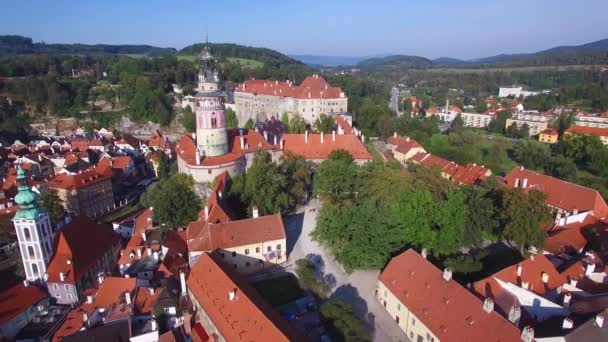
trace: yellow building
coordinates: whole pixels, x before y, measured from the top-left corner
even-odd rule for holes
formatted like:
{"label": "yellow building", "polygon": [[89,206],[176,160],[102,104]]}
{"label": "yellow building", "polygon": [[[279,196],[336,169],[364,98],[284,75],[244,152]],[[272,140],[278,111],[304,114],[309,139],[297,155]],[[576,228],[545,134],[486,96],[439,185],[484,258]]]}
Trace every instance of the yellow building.
{"label": "yellow building", "polygon": [[540,132],[539,137],[539,141],[545,143],[553,144],[558,142],[559,133],[556,129],[549,128]]}

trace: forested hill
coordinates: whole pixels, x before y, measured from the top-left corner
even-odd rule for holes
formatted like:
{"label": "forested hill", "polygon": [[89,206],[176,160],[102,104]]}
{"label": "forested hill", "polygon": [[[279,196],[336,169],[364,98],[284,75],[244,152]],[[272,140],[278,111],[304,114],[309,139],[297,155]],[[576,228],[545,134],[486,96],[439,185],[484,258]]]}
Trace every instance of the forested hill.
{"label": "forested hill", "polygon": [[170,55],[174,54],[178,51],[173,48],[164,48],[145,45],[120,45],[98,44],[91,45],[85,44],[56,44],[34,43],[31,38],[15,35],[4,35],[0,37],[0,56],[5,55],[42,54],[112,54],[116,55],[123,54],[154,56]]}
{"label": "forested hill", "polygon": [[408,68],[417,69],[428,68],[433,66],[433,62],[426,58],[417,56],[395,55],[385,57],[377,58],[372,58],[364,60],[358,63],[357,66],[364,68],[372,69],[379,68]]}
{"label": "forested hill", "polygon": [[[250,59],[259,61],[265,64],[275,65],[273,66],[283,65],[298,64],[303,65],[303,63],[271,49],[246,46],[228,43],[209,43],[209,47],[215,57],[224,57]],[[197,43],[186,47],[178,52],[179,55],[195,55],[200,53],[205,44]]]}

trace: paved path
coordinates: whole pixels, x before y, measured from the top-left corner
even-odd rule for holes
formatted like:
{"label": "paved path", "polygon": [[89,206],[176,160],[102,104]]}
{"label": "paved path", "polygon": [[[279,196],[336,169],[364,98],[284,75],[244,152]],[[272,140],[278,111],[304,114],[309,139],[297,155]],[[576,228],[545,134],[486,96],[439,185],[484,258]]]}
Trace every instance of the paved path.
{"label": "paved path", "polygon": [[307,257],[317,265],[317,269],[322,272],[326,280],[333,287],[331,297],[343,298],[353,305],[356,313],[368,323],[368,328],[373,331],[374,341],[410,341],[385,310],[375,297],[375,292],[379,270],[359,271],[347,275],[342,268],[324,248],[311,239],[309,235],[315,227],[319,206],[318,200],[312,200],[309,204],[300,210],[297,214],[290,216],[285,220],[288,238],[288,264],[293,265],[296,260]]}

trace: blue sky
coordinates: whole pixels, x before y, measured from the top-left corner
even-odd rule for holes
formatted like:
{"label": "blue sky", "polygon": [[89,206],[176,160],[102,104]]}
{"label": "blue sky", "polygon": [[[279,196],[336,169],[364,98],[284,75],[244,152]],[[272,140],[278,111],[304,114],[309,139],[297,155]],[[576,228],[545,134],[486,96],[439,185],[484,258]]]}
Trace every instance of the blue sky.
{"label": "blue sky", "polygon": [[532,52],[560,45],[573,45],[608,38],[608,0],[417,0],[372,1],[350,0],[287,0],[279,1],[267,0],[166,1],[106,0],[102,1],[32,0],[3,0],[0,12],[0,34],[18,34],[32,37],[36,41],[72,43],[118,43],[146,44],[180,48],[203,39],[205,32],[209,33],[210,40],[216,42],[228,42],[267,47],[289,54],[309,54],[351,56],[365,56],[389,53],[400,53],[434,58],[444,56],[463,58],[482,57],[502,53]]}

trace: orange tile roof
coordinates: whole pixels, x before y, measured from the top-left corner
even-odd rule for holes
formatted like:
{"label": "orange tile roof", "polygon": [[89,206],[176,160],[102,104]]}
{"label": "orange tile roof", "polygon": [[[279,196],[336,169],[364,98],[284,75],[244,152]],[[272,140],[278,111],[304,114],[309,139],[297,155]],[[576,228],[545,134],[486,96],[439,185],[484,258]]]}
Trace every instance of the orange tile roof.
{"label": "orange tile roof", "polygon": [[262,242],[285,239],[286,237],[285,229],[282,218],[280,214],[276,214],[247,219],[214,224],[208,223],[203,220],[193,222],[187,227],[188,237],[188,249],[190,252],[195,251],[213,251],[217,249],[223,249],[254,244]]}
{"label": "orange tile roof", "polygon": [[592,215],[587,215],[583,221],[560,226],[555,225],[547,231],[547,236],[545,240],[544,249],[556,255],[571,252],[578,252],[587,245],[587,240],[582,231],[587,227],[599,223],[599,219]]}
{"label": "orange tile roof", "polygon": [[556,129],[550,128],[549,128],[540,132],[540,134],[546,135],[557,136],[559,135],[559,133]]}
{"label": "orange tile roof", "polygon": [[[160,252],[162,247],[158,244],[151,244],[149,245],[140,245],[136,246],[132,245],[128,245],[127,248],[120,250],[120,256],[117,262],[118,265],[123,265],[132,264],[136,261],[139,260],[137,256],[137,251],[139,250],[142,256],[142,259],[149,256],[152,256],[154,252]],[[149,247],[152,253],[148,253],[148,249]],[[133,258],[131,257],[131,253],[133,254]]]}
{"label": "orange tile roof", "polygon": [[403,142],[397,145],[398,146],[394,149],[398,152],[405,154],[407,154],[411,149],[416,148],[423,148],[419,143],[412,139],[406,138],[406,142]]}
{"label": "orange tile roof", "polygon": [[454,174],[458,168],[458,164],[453,162],[431,154],[427,154],[427,157],[423,159],[420,163],[424,166],[429,168],[438,167],[441,171],[446,173],[450,175]]}
{"label": "orange tile roof", "polygon": [[523,181],[527,178],[527,183],[526,192],[530,189],[536,189],[544,192],[547,196],[547,203],[554,207],[563,209],[570,212],[576,209],[580,212],[593,211],[595,216],[602,217],[608,215],[608,206],[597,190],[596,190],[548,176],[543,174],[528,170],[522,167],[516,167],[505,176],[506,185],[513,188],[517,178],[519,181],[519,187],[523,187]]}
{"label": "orange tile roof", "polygon": [[[187,282],[189,290],[203,308],[210,319],[224,338],[228,341],[272,341],[274,342],[303,340],[292,329],[287,322],[278,312],[262,299],[256,291],[236,273],[224,264],[217,257],[204,253],[193,267]],[[229,291],[235,291],[235,297],[231,301],[229,297]]]}
{"label": "orange tile roof", "polygon": [[111,180],[111,176],[107,175],[102,175],[95,171],[95,169],[91,169],[81,173],[72,175],[64,173],[56,175],[55,177],[50,180],[49,186],[50,188],[71,190],[80,189],[95,184],[102,182]]}
{"label": "orange tile roof", "polygon": [[145,208],[140,214],[135,217],[133,236],[139,235],[149,229],[151,229],[154,227],[153,222],[153,210],[150,208]]}
{"label": "orange tile roof", "polygon": [[47,297],[46,292],[32,284],[30,284],[26,287],[22,281],[20,283],[0,293],[0,326],[2,326],[25,311],[32,306],[35,305],[42,300]]}
{"label": "orange tile roof", "polygon": [[282,138],[284,141],[284,150],[302,156],[307,159],[327,159],[331,152],[341,149],[348,151],[355,160],[371,160],[372,156],[367,150],[365,146],[356,136],[351,134],[335,135],[335,141],[332,141],[332,135],[327,133],[324,137],[324,142],[321,143],[321,134],[309,134],[307,144],[305,141],[305,134],[284,134]]}
{"label": "orange tile roof", "polygon": [[455,172],[452,176],[452,180],[460,184],[471,185],[475,185],[480,183],[486,180],[491,173],[490,170],[482,166],[480,166],[474,163],[469,163],[464,166],[458,166]]}
{"label": "orange tile roof", "polygon": [[354,134],[353,128],[352,127],[348,121],[341,115],[337,115],[334,117],[337,125],[343,130],[344,134]]}
{"label": "orange tile roof", "polygon": [[[479,281],[474,284],[474,289],[477,294],[483,298],[492,297],[497,305],[501,307],[504,313],[508,313],[511,307],[514,303],[514,299],[507,291],[503,290],[501,286],[495,279],[521,286],[524,282],[528,283],[528,290],[541,296],[563,285],[567,281],[565,277],[558,272],[550,261],[543,255],[536,255],[525,260],[517,264],[506,268],[494,274],[489,277]],[[547,274],[549,277],[547,284],[543,283],[542,278],[543,273]],[[521,267],[521,275],[518,277],[517,270],[519,264]]]}
{"label": "orange tile roof", "polygon": [[443,272],[416,252],[410,249],[391,260],[386,268],[379,277],[379,281],[383,283],[398,299],[405,306],[441,341],[520,341],[520,333],[518,329],[496,312],[487,313],[483,309],[483,303],[454,280],[446,281],[443,277]]}
{"label": "orange tile roof", "polygon": [[436,107],[429,107],[426,111],[427,114],[436,114],[440,113],[440,110]]}
{"label": "orange tile roof", "polygon": [[[75,218],[68,224],[60,230],[58,235],[54,254],[48,265],[48,282],[70,283],[74,284],[93,267],[98,260],[109,250],[120,243],[120,236],[114,232],[111,225],[97,223],[85,216],[80,216]],[[60,280],[60,272],[63,272],[65,276],[65,281]]]}
{"label": "orange tile roof", "polygon": [[167,149],[170,147],[169,143],[165,137],[163,137],[162,133],[158,130],[156,130],[151,137],[148,143],[148,147],[151,147],[157,149]]}
{"label": "orange tile roof", "polygon": [[96,170],[101,174],[105,174],[104,170],[105,171],[110,169],[119,170],[123,170],[127,168],[132,161],[132,158],[128,156],[118,156],[116,157],[102,158],[96,166]]}
{"label": "orange tile roof", "polygon": [[[183,135],[180,140],[176,146],[176,152],[179,157],[186,163],[190,165],[196,165],[196,152],[197,148],[195,143],[191,136],[192,135]],[[221,156],[207,157],[202,157],[200,164],[202,166],[212,166],[234,162],[242,158],[242,154],[230,152]]]}
{"label": "orange tile roof", "polygon": [[[152,310],[156,304],[161,289],[155,289],[152,287],[137,287],[134,298],[133,302],[135,310],[137,314],[149,315],[153,313]],[[152,289],[153,293],[149,293]]]}
{"label": "orange tile roof", "polygon": [[290,83],[286,82],[263,80],[248,80],[239,85],[234,92],[252,93],[258,95],[271,95],[285,97],[292,97],[302,99],[328,99],[344,97],[341,89],[337,87],[331,87],[323,77],[316,75],[306,77],[306,78],[300,85],[296,86]]}
{"label": "orange tile roof", "polygon": [[583,126],[578,126],[574,125],[566,129],[565,133],[587,135],[594,135],[604,137],[608,137],[608,128],[591,127]]}

